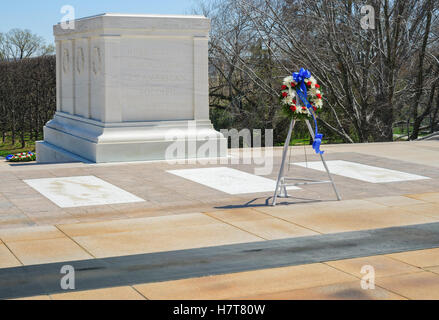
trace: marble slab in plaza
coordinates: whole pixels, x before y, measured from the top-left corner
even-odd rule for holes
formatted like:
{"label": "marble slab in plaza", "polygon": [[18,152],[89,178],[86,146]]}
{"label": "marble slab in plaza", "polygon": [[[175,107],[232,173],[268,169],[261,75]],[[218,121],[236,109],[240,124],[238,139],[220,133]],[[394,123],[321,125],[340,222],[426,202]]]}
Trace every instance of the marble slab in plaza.
{"label": "marble slab in plaza", "polygon": [[[272,192],[276,186],[276,181],[260,176],[255,175],[228,167],[214,167],[210,168],[199,168],[191,169],[169,170],[168,172],[181,177],[220,191],[225,193],[234,195],[239,194],[246,194],[266,192]],[[290,186],[289,185],[288,190],[297,190],[301,188]]]}
{"label": "marble slab in plaza", "polygon": [[49,178],[24,180],[24,182],[39,192],[57,205],[62,208],[114,204],[144,202],[144,200],[130,193],[94,176],[75,176],[73,177]]}
{"label": "marble slab in plaza", "polygon": [[[330,161],[326,161],[329,169],[332,174],[339,175],[371,183],[382,183],[397,182],[430,179],[429,177],[422,176],[394,170],[347,161],[339,160],[334,160]],[[321,171],[325,171],[323,163],[319,161],[317,162],[310,162],[292,163],[295,165]]]}
{"label": "marble slab in plaza", "polygon": [[[85,160],[98,163],[127,161],[160,160],[172,158],[223,157],[227,152],[227,142],[223,135],[213,129],[209,116],[208,85],[208,36],[210,28],[210,20],[201,16],[103,14],[74,21],[75,29],[63,29],[62,24],[54,25],[57,57],[57,110],[53,119],[47,123],[44,129],[44,140],[37,143],[37,161],[41,163],[77,161]],[[180,145],[178,152],[168,153],[177,140]]]}

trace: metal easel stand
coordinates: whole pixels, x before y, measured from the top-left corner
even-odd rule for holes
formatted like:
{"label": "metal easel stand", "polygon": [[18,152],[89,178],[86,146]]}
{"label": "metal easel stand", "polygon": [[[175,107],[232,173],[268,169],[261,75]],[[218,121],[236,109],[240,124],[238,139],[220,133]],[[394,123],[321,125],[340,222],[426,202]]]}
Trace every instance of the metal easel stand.
{"label": "metal easel stand", "polygon": [[[298,186],[302,185],[323,184],[328,183],[332,184],[333,189],[339,202],[341,199],[330,172],[322,154],[320,154],[320,158],[323,164],[328,175],[329,180],[315,180],[311,179],[291,178],[285,176],[285,164],[290,144],[292,133],[296,123],[296,119],[292,119],[290,123],[288,134],[285,143],[282,156],[282,160],[280,169],[276,185],[276,189],[274,194],[273,199],[272,205],[275,206],[277,201],[277,197],[284,198],[288,198],[287,186]],[[314,141],[315,137],[314,132],[308,119],[305,120],[305,121],[311,136]],[[303,182],[289,183],[293,181],[301,181]]]}

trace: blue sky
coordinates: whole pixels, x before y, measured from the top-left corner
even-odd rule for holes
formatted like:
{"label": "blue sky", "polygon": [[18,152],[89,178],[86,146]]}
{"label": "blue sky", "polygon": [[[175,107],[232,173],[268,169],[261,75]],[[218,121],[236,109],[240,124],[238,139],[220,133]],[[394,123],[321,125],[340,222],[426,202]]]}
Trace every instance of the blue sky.
{"label": "blue sky", "polygon": [[75,8],[75,16],[79,18],[107,12],[116,13],[132,13],[155,14],[190,14],[192,9],[198,0],[17,0],[2,0],[0,11],[0,32],[4,33],[13,28],[30,29],[32,32],[44,37],[47,43],[53,43],[52,26],[60,21],[64,15],[60,12],[62,7],[69,4]]}

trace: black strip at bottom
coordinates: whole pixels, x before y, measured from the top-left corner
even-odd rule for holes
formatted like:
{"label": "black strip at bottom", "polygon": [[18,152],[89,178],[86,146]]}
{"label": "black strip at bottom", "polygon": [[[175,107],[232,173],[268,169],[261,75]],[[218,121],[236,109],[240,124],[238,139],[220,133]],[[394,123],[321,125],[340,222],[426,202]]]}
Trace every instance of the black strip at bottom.
{"label": "black strip at bottom", "polygon": [[0,299],[34,296],[67,292],[60,287],[61,279],[64,275],[59,272],[64,265],[73,265],[75,272],[75,290],[79,291],[137,284],[157,282],[262,269],[306,264],[330,261],[439,247],[439,223],[425,224],[322,235],[211,247],[165,252],[57,263],[0,269]]}

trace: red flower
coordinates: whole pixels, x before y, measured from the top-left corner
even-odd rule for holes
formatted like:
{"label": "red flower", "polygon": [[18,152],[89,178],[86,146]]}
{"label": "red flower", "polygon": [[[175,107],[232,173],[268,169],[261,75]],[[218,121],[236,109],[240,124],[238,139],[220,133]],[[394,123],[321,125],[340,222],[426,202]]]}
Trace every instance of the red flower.
{"label": "red flower", "polygon": [[306,85],[311,86],[312,84],[312,82],[310,81],[306,83],[308,84]]}
{"label": "red flower", "polygon": [[317,111],[317,107],[313,106],[313,110],[316,111]]}
{"label": "red flower", "polygon": [[294,112],[295,112],[297,108],[295,108],[297,107],[293,105],[289,108]]}
{"label": "red flower", "polygon": [[302,110],[306,110],[306,107],[302,107]]}
{"label": "red flower", "polygon": [[296,99],[292,100],[293,104],[296,104],[296,100],[294,100]]}
{"label": "red flower", "polygon": [[288,93],[286,92],[282,92],[282,96],[285,97],[289,96],[288,95]]}
{"label": "red flower", "polygon": [[321,94],[318,94],[316,95],[318,99],[322,99],[322,98]]}
{"label": "red flower", "polygon": [[317,89],[321,87],[319,86],[321,85],[317,84],[315,86]]}
{"label": "red flower", "polygon": [[287,86],[286,85],[282,85],[281,89],[283,90],[287,89]]}
{"label": "red flower", "polygon": [[297,85],[293,82],[291,82],[291,86],[294,87]]}

